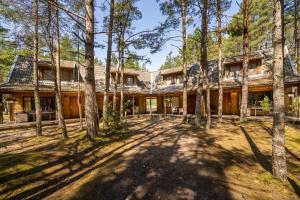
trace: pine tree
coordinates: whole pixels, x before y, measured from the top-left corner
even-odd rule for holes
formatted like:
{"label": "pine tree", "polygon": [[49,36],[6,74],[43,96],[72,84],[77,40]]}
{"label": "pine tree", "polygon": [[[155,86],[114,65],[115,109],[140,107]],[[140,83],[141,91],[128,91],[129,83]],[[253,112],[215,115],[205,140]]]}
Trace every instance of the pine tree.
{"label": "pine tree", "polygon": [[34,99],[35,103],[36,119],[36,132],[37,136],[41,136],[42,134],[42,111],[40,101],[39,91],[38,72],[38,51],[39,45],[38,47],[39,42],[38,37],[39,15],[38,9],[39,11],[39,5],[38,0],[34,0],[34,38],[33,43],[34,43],[33,62],[33,69],[34,89]]}
{"label": "pine tree", "polygon": [[285,119],[284,104],[284,68],[283,70],[284,62],[284,34],[283,11],[284,5],[283,0],[276,0],[274,7],[274,49],[273,72],[273,125],[272,148],[272,157],[273,175],[277,178],[284,181],[287,179],[287,170],[285,148],[285,124],[284,117]]}
{"label": "pine tree", "polygon": [[[68,138],[67,130],[66,125],[64,119],[62,103],[61,86],[61,80],[60,57],[60,41],[59,22],[59,10],[57,6],[59,5],[59,0],[56,0],[55,4],[57,5],[55,8],[55,21],[56,49],[56,68],[55,66],[56,72],[56,80],[54,80],[56,83],[55,82],[56,90],[55,92],[57,109],[58,123],[60,128],[62,132],[62,135],[64,139]],[[50,31],[49,34],[51,34]]]}
{"label": "pine tree", "polygon": [[97,135],[99,130],[99,123],[98,108],[96,100],[95,82],[94,69],[94,0],[85,0],[85,6],[86,12],[85,25],[86,29],[85,40],[85,59],[86,59],[84,68],[84,72],[85,96],[85,112],[87,131],[87,135],[90,139],[94,139]]}
{"label": "pine tree", "polygon": [[251,0],[244,0],[242,4],[243,14],[243,61],[242,80],[242,96],[240,114],[240,121],[245,121],[247,116],[248,104],[248,75],[249,55],[249,16],[251,4]]}
{"label": "pine tree", "polygon": [[110,83],[110,73],[111,65],[112,49],[113,29],[114,11],[114,0],[111,0],[110,3],[110,14],[109,18],[108,35],[108,40],[106,65],[105,84],[105,88],[103,106],[103,128],[106,129],[108,128],[108,112],[107,114],[109,103],[108,95]]}

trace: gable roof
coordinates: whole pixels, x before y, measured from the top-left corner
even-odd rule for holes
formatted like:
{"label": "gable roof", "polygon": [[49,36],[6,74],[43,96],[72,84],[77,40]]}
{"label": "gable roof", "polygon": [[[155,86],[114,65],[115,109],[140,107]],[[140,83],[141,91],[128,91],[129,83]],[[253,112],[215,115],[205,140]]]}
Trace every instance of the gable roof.
{"label": "gable roof", "polygon": [[[183,72],[181,67],[167,69],[153,72],[134,70],[136,69],[124,69],[124,73],[128,75],[132,75],[137,77],[139,84],[138,86],[125,86],[125,92],[141,94],[164,94],[182,91],[182,84],[168,85],[164,85],[163,76]],[[31,56],[17,56],[13,65],[7,82],[0,86],[0,90],[5,91],[22,91],[24,90],[33,91],[33,61]],[[268,50],[269,51],[263,51],[255,52],[250,54],[250,60],[257,59],[262,59],[262,67],[269,70],[261,77],[249,77],[249,86],[260,85],[272,85],[272,68],[273,62],[272,51]],[[192,91],[196,89],[199,77],[200,64],[194,64],[188,67],[188,90]],[[105,76],[106,71],[104,65],[95,65],[94,68],[96,84],[96,92],[104,92]],[[284,61],[285,81],[287,83],[291,83],[300,82],[300,76],[297,76],[290,60],[286,57]],[[209,77],[211,85],[215,88],[217,87],[218,79],[218,73],[217,60],[208,61]],[[62,82],[62,91],[77,91],[77,82]],[[224,88],[233,87],[241,87],[241,80],[234,79],[224,81]],[[40,89],[45,91],[54,90],[54,85],[49,81],[39,81],[40,85]],[[226,64],[242,62],[242,55],[229,57],[224,58],[224,64]],[[62,59],[61,64],[64,68],[74,69],[76,72],[78,64],[72,61],[63,61]],[[39,60],[39,66],[43,66],[47,67],[51,66],[51,62],[48,60]],[[116,73],[117,69],[114,65],[111,69],[111,73]],[[79,71],[82,75],[83,70]]]}

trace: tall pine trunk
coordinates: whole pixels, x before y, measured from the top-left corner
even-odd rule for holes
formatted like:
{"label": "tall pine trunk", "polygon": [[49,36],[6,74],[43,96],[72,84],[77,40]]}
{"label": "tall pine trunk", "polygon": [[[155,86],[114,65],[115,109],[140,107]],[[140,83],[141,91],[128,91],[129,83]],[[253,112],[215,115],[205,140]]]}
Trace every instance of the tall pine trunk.
{"label": "tall pine trunk", "polygon": [[182,0],[181,2],[181,6],[182,24],[182,56],[183,74],[183,121],[186,122],[187,120],[187,81],[188,83],[187,76],[187,69],[186,50],[186,9],[187,5],[186,4],[186,0]]}
{"label": "tall pine trunk", "polygon": [[99,130],[99,123],[98,108],[96,98],[95,86],[94,65],[94,0],[85,0],[85,7],[86,11],[85,24],[86,29],[85,44],[85,60],[84,73],[85,95],[85,112],[87,131],[87,135],[90,139],[94,139],[96,137]]}
{"label": "tall pine trunk", "polygon": [[249,34],[248,30],[249,24],[250,1],[251,0],[244,0],[243,3],[243,61],[242,80],[242,97],[240,113],[240,121],[245,121],[247,116],[248,102],[248,76],[249,56]]}
{"label": "tall pine trunk", "polygon": [[119,46],[118,47],[118,56],[117,67],[117,71],[115,75],[114,89],[113,98],[113,110],[116,111],[117,111],[117,92],[118,86],[119,76],[120,64],[121,54]]}
{"label": "tall pine trunk", "polygon": [[[59,13],[58,8],[56,5],[55,10],[55,22],[56,44],[56,85],[55,83],[56,90],[55,92],[57,109],[58,121],[59,126],[62,132],[62,135],[64,139],[68,138],[68,136],[66,126],[64,119],[62,104],[61,85],[61,78],[60,59],[60,43],[59,24]],[[56,2],[56,3],[58,6],[58,0]]]}
{"label": "tall pine trunk", "polygon": [[298,73],[300,69],[298,68],[300,67],[299,64],[300,60],[299,62],[299,54],[300,42],[300,38],[298,32],[298,21],[299,21],[298,17],[299,13],[298,8],[299,4],[298,1],[300,0],[294,0],[294,41],[295,45],[294,49],[295,61],[297,73]]}
{"label": "tall pine trunk", "polygon": [[108,36],[108,42],[107,53],[106,66],[105,85],[104,97],[103,110],[103,128],[106,129],[108,128],[108,112],[107,114],[109,103],[109,97],[108,97],[110,82],[111,61],[112,51],[112,36],[113,28],[114,10],[114,0],[111,0],[110,3],[110,15],[109,19]]}
{"label": "tall pine trunk", "polygon": [[82,117],[83,119],[82,113],[81,98],[81,93],[80,78],[80,65],[78,61],[77,77],[78,84],[77,89],[77,103],[79,111],[80,125],[80,130],[84,129],[83,128],[83,122]]}
{"label": "tall pine trunk", "polygon": [[209,74],[208,64],[207,57],[207,35],[208,21],[207,17],[208,7],[208,2],[207,0],[203,0],[202,19],[201,30],[202,28],[201,39],[201,65],[204,72],[206,89],[206,106],[207,112],[206,129],[209,130],[211,125],[211,118],[210,99],[210,93]]}
{"label": "tall pine trunk", "polygon": [[283,7],[283,0],[276,0],[274,10],[274,49],[273,72],[273,126],[272,149],[272,157],[273,175],[277,178],[284,181],[287,179],[287,167],[286,163],[285,142],[285,124],[284,120],[285,116],[284,109],[285,108],[284,101],[284,46],[284,40]]}
{"label": "tall pine trunk", "polygon": [[33,69],[34,89],[34,99],[35,103],[36,121],[36,134],[37,136],[41,136],[42,134],[42,110],[40,102],[39,89],[38,70],[38,24],[39,20],[38,11],[39,6],[38,4],[38,0],[34,0],[34,39],[33,43],[34,43],[33,63]]}
{"label": "tall pine trunk", "polygon": [[202,98],[203,84],[203,80],[202,82],[203,78],[202,68],[200,65],[199,70],[198,84],[197,89],[196,96],[195,113],[195,122],[197,126],[200,126],[201,124],[201,119]]}
{"label": "tall pine trunk", "polygon": [[[83,128],[83,122],[82,117],[83,119],[82,112],[81,97],[81,93],[80,76],[81,69],[80,66],[80,52],[79,54],[80,48],[80,41],[78,37],[77,40],[77,66],[78,64],[77,69],[77,80],[78,84],[77,89],[77,103],[79,111],[80,125],[80,130],[84,129]],[[78,26],[78,36],[79,34],[79,24]]]}
{"label": "tall pine trunk", "polygon": [[124,108],[124,46],[123,48],[124,38],[122,34],[121,45],[122,45],[121,48],[121,66],[120,83],[121,87],[120,94],[120,114],[121,120],[123,120],[124,114],[124,112],[126,112]]}
{"label": "tall pine trunk", "polygon": [[221,19],[222,15],[221,4],[221,0],[217,0],[217,6],[216,4],[217,10],[217,29],[218,47],[218,71],[219,75],[218,88],[218,121],[221,122],[222,122],[223,109],[223,76],[222,57],[222,23]]}

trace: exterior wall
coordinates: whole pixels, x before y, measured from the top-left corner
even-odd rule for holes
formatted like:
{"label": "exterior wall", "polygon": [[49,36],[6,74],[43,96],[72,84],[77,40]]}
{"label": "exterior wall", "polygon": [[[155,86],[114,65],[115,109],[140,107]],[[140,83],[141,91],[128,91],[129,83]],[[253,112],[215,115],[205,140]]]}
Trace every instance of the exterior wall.
{"label": "exterior wall", "polygon": [[218,91],[211,91],[210,97],[211,105],[211,113],[213,114],[217,114],[218,110],[218,100],[219,94],[218,96]]}
{"label": "exterior wall", "polygon": [[196,97],[196,96],[197,95],[188,95],[187,100],[187,113],[190,114],[195,114]]}
{"label": "exterior wall", "polygon": [[[240,96],[241,96],[240,88],[233,89],[225,89],[223,99],[223,115],[238,115],[239,113]],[[62,93],[63,107],[63,112],[66,119],[79,117],[79,109],[77,103],[77,93]],[[21,92],[17,93],[12,93],[10,97],[16,100],[11,106],[10,110],[12,114],[11,119],[15,120],[16,116],[15,113],[19,112],[23,112],[23,97],[33,97],[33,92]],[[297,98],[299,98],[300,89],[299,85],[292,84],[294,85],[285,85],[285,112],[290,115],[296,113],[291,113],[291,107],[293,99],[293,94]],[[146,114],[146,96],[135,96],[136,100],[135,100],[138,107],[138,114]],[[218,91],[214,89],[211,93],[211,108],[212,114],[217,114],[218,102]],[[194,94],[188,94],[188,114],[194,114],[195,111],[196,97]],[[163,106],[163,96],[153,97],[157,99],[157,113],[164,114],[166,109]],[[262,86],[258,87],[249,87],[249,92],[261,92],[272,91],[272,86]],[[103,95],[99,93],[97,95],[97,103],[99,110],[99,114],[102,115],[103,105]],[[182,93],[167,95],[164,97],[179,97],[179,107],[182,108]],[[54,97],[54,93],[43,93],[43,92],[39,95],[42,97]],[[84,117],[84,95],[82,92],[81,97],[81,102],[83,115]],[[250,115],[254,115],[254,109],[249,106]],[[120,99],[118,95],[117,106],[118,111],[120,107]],[[171,108],[166,108],[167,115],[171,113]],[[262,115],[262,112],[258,109],[255,115]],[[109,98],[110,103],[112,103],[113,98],[111,95]],[[128,98],[132,98],[134,96],[128,96]],[[203,97],[205,101],[205,92]],[[205,109],[203,113],[205,117]],[[203,100],[204,106],[205,108],[205,103]]]}
{"label": "exterior wall", "polygon": [[146,112],[146,98],[142,96],[138,97],[139,112],[138,110],[139,114],[145,114]]}
{"label": "exterior wall", "polygon": [[[65,93],[63,93],[62,96],[63,111],[65,119],[74,118],[80,117],[79,116],[79,111],[77,101],[77,94]],[[21,112],[23,112],[23,97],[33,97],[33,93],[31,92],[24,92],[22,93],[14,93],[10,96],[18,101],[11,104],[12,121],[13,119],[14,121],[16,117],[16,113]],[[55,97],[53,93],[40,93],[40,97]],[[84,99],[82,95],[82,102],[81,104],[83,109],[82,110],[84,115]],[[44,119],[49,119],[48,117],[44,117]]]}
{"label": "exterior wall", "polygon": [[162,103],[163,99],[162,101],[163,98],[160,96],[158,97],[157,98],[157,113],[161,114],[164,113],[163,104]]}

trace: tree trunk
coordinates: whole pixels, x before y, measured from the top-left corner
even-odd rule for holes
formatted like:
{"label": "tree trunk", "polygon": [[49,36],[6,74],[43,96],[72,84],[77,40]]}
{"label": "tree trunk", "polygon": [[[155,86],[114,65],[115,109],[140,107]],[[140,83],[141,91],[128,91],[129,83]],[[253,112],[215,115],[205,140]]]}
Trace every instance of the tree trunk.
{"label": "tree trunk", "polygon": [[300,0],[294,0],[294,41],[295,45],[294,49],[295,61],[297,73],[300,71],[299,66],[300,68],[299,63],[299,50],[300,42],[300,38],[298,34],[298,14],[299,16],[298,5],[299,7],[298,2]]}
{"label": "tree trunk", "polygon": [[[60,43],[59,24],[59,13],[57,5],[55,8],[55,21],[56,43],[56,85],[55,83],[56,90],[55,94],[56,98],[57,111],[58,117],[58,123],[60,128],[62,132],[62,135],[64,139],[68,138],[67,130],[66,127],[64,119],[62,104],[61,87],[61,78],[60,59]],[[56,4],[58,4],[58,0],[56,2]],[[49,34],[51,34],[50,31]]]}
{"label": "tree trunk", "polygon": [[186,122],[187,120],[187,80],[187,69],[186,50],[186,0],[182,0],[181,2],[181,6],[182,24],[182,55],[183,73],[183,122]]}
{"label": "tree trunk", "polygon": [[[78,37],[77,39],[77,66],[78,64],[77,69],[77,80],[78,84],[77,91],[77,103],[79,111],[80,125],[80,130],[84,129],[83,128],[82,112],[81,99],[81,93],[80,76],[81,69],[80,66],[80,52],[79,54],[80,48],[80,41]],[[79,24],[78,26],[78,36],[79,34]]]}
{"label": "tree trunk", "polygon": [[114,10],[114,0],[111,0],[110,3],[110,15],[109,19],[108,36],[107,58],[106,62],[106,66],[105,85],[104,97],[103,110],[103,127],[104,129],[108,129],[108,114],[107,112],[109,104],[109,99],[108,95],[110,83],[110,76],[112,49],[112,36],[113,28]]}
{"label": "tree trunk", "polygon": [[196,96],[195,115],[195,122],[197,126],[200,126],[201,124],[201,116],[202,112],[201,114],[202,106],[202,97],[203,85],[203,81],[202,83],[203,77],[202,68],[200,65],[199,70],[198,86]]}
{"label": "tree trunk", "polygon": [[221,0],[217,0],[217,25],[218,23],[217,28],[218,46],[218,71],[219,75],[218,88],[218,121],[221,122],[222,122],[223,107],[223,76],[222,57],[222,23],[221,19],[222,15],[221,6]]}
{"label": "tree trunk", "polygon": [[0,95],[0,124],[3,124],[3,106],[4,108],[3,101],[3,97],[1,93]]}
{"label": "tree trunk", "polygon": [[272,149],[272,157],[273,175],[277,178],[284,181],[287,179],[287,170],[285,148],[285,124],[284,120],[285,116],[284,109],[284,72],[283,68],[284,64],[284,39],[283,32],[284,28],[283,19],[283,0],[276,0],[274,9],[274,50],[273,73],[273,126]]}
{"label": "tree trunk", "polygon": [[36,121],[36,134],[37,136],[41,136],[42,134],[42,111],[40,103],[39,89],[38,74],[38,23],[39,19],[38,12],[38,0],[35,0],[34,3],[34,42],[33,40],[34,45],[33,64],[33,69],[34,89],[34,97],[35,101]]}
{"label": "tree trunk", "polygon": [[85,0],[86,15],[85,20],[86,26],[85,49],[85,66],[84,70],[85,96],[85,112],[87,131],[87,135],[90,139],[94,139],[96,137],[99,130],[99,123],[98,108],[96,100],[95,84],[94,67],[94,0]]}
{"label": "tree trunk", "polygon": [[242,97],[240,113],[240,121],[245,121],[247,116],[248,102],[248,75],[249,55],[249,34],[248,30],[249,24],[250,1],[251,0],[244,0],[243,3],[243,8],[244,12],[243,17],[243,61],[242,80]]}
{"label": "tree trunk", "polygon": [[207,29],[208,23],[207,18],[208,6],[208,2],[207,0],[203,0],[202,19],[202,25],[201,44],[201,65],[204,72],[206,89],[206,104],[207,116],[206,129],[209,130],[211,125],[211,118],[210,99],[210,94],[209,75],[208,65],[207,58]]}
{"label": "tree trunk", "polygon": [[120,113],[121,121],[124,115],[124,111],[126,112],[124,108],[124,63],[125,65],[124,60],[124,31],[121,35],[121,43],[120,41],[121,47],[121,67],[120,82],[121,86],[120,97]]}
{"label": "tree trunk", "polygon": [[79,111],[80,125],[80,130],[84,129],[83,128],[82,112],[81,99],[81,93],[80,78],[80,65],[78,61],[78,67],[77,72],[78,70],[77,74],[78,86],[77,90],[78,88],[77,95],[77,103]]}
{"label": "tree trunk", "polygon": [[119,47],[118,48],[118,56],[117,71],[115,77],[114,87],[113,102],[113,110],[116,111],[117,109],[117,91],[118,87],[119,73],[120,65],[121,53]]}

